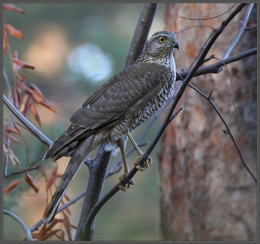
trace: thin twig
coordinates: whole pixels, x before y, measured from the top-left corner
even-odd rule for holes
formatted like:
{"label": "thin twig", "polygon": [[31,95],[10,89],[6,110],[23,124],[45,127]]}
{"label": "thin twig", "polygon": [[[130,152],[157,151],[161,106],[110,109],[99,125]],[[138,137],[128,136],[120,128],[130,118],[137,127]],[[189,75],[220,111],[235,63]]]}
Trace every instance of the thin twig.
{"label": "thin twig", "polygon": [[223,123],[225,125],[226,129],[225,133],[229,135],[230,136],[235,147],[239,155],[241,161],[243,165],[248,172],[257,184],[257,180],[255,176],[249,167],[237,142],[229,126],[225,120],[223,116],[211,98],[212,96],[212,91],[209,96],[206,95],[201,91],[197,88],[195,87],[191,84],[189,84],[189,86],[203,97],[207,100],[216,112]]}
{"label": "thin twig", "polygon": [[12,212],[8,210],[5,210],[4,208],[3,213],[11,217],[20,224],[20,225],[25,233],[27,238],[29,241],[33,241],[34,240],[31,235],[30,228],[28,227],[27,226],[23,220],[15,214]]}
{"label": "thin twig", "polygon": [[190,20],[209,20],[220,17],[221,16],[225,14],[231,10],[236,4],[233,4],[229,9],[220,14],[216,16],[205,18],[194,18],[179,16],[179,18]]}
{"label": "thin twig", "polygon": [[42,165],[39,164],[31,164],[30,166],[24,169],[13,172],[10,173],[5,175],[6,179],[12,176],[20,174],[31,171],[36,170]]}
{"label": "thin twig", "polygon": [[[86,220],[87,226],[91,226],[92,223],[96,215],[106,202],[110,199],[120,190],[120,186],[124,185],[124,187],[131,182],[132,177],[139,171],[134,166],[129,173],[125,176],[125,182],[122,182],[122,181],[118,183],[93,207],[91,211]],[[158,142],[167,126],[166,124],[169,124],[173,118],[174,119],[177,116],[182,109],[182,107],[173,115],[171,115],[168,121],[164,123],[164,124],[160,129],[153,141],[150,145],[146,152],[144,153],[144,157],[140,157],[139,163],[142,167],[142,163],[144,163],[145,158],[147,159],[150,154],[157,143]],[[143,158],[143,161],[141,161],[142,159]]]}
{"label": "thin twig", "polygon": [[9,109],[16,117],[20,122],[26,126],[31,133],[35,136],[43,143],[49,147],[52,143],[52,141],[48,138],[39,130],[28,120],[22,115],[8,99],[3,93],[3,99],[4,103]]}
{"label": "thin twig", "polygon": [[[105,178],[106,173],[100,176],[100,171],[96,171],[95,169],[103,165],[107,167],[110,156],[108,158],[108,154],[111,155],[111,152],[103,152],[104,158],[100,157],[98,162],[93,163],[93,168],[90,169],[90,177],[96,180],[100,187],[99,188],[97,184],[93,184],[94,187],[91,188],[90,185],[96,182],[89,181],[85,196],[86,196],[84,201],[81,215],[76,234],[75,240],[91,240],[93,235],[94,228],[92,222],[88,226],[86,220],[92,208],[99,200],[101,193],[102,188]],[[135,61],[142,51],[148,35],[158,4],[154,3],[149,4],[144,4],[135,31],[130,47],[126,61],[124,69],[128,68],[131,64]],[[101,155],[102,149],[100,146],[99,152]],[[95,189],[100,189],[97,191],[93,190]],[[105,157],[107,161],[103,160]]]}
{"label": "thin twig", "polygon": [[[65,204],[60,207],[57,211],[57,213],[61,212],[62,211],[70,206],[76,202],[80,199],[85,195],[85,190],[83,191],[74,198],[69,201]],[[31,233],[32,232],[38,229],[44,222],[46,218],[45,217],[41,219],[35,224],[30,228]]]}
{"label": "thin twig", "polygon": [[222,58],[223,59],[227,58],[236,45],[240,39],[242,35],[245,30],[247,23],[253,7],[254,5],[254,3],[250,3],[248,7],[245,15],[241,26],[236,36],[229,47],[228,48],[225,52]]}
{"label": "thin twig", "polygon": [[[207,43],[202,51],[196,60],[193,67],[186,77],[179,90],[172,104],[166,117],[165,121],[160,130],[148,149],[146,151],[142,157],[138,161],[140,166],[143,166],[144,162],[147,160],[148,156],[153,149],[157,141],[158,142],[161,135],[159,133],[163,133],[169,122],[172,118],[172,114],[184,92],[185,89],[193,76],[198,69],[203,63],[203,61],[209,50],[214,43],[218,37],[229,23],[242,9],[246,4],[240,4],[227,18],[225,21],[223,21],[220,27],[214,31]],[[125,186],[129,183],[138,170],[134,167],[128,174],[125,178],[125,182],[120,182],[113,187],[92,209],[86,221],[87,226],[90,227],[94,218],[103,205],[115,194],[119,191],[119,186],[121,185]]]}
{"label": "thin twig", "polygon": [[[247,57],[257,54],[257,48],[254,48],[247,50],[240,53],[227,58],[223,60],[207,66],[201,67],[194,73],[193,77],[199,76],[204,74],[213,73],[218,73],[222,71],[221,67],[227,64],[235,62]],[[180,76],[184,78],[184,80],[187,76],[189,72],[189,71],[178,72],[176,80],[181,80]]]}

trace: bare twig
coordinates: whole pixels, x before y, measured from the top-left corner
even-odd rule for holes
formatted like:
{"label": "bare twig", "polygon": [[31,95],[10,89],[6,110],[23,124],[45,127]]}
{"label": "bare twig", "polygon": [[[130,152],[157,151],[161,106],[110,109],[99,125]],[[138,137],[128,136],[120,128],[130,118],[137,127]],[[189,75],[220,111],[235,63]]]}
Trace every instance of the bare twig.
{"label": "bare twig", "polygon": [[[130,182],[133,177],[138,171],[134,166],[129,173],[125,176],[125,182],[120,182],[115,185],[97,204],[95,204],[87,218],[86,222],[88,227],[90,227],[96,215],[106,202],[114,196],[120,189],[120,185],[125,187]],[[166,119],[164,124],[160,129],[153,141],[150,145],[146,152],[144,153],[143,157],[140,158],[139,163],[141,166],[148,157],[158,142],[167,126],[179,113],[182,109],[182,106],[178,111],[169,117],[168,121],[166,121]]]}
{"label": "bare twig", "polygon": [[[86,221],[87,217],[95,203],[98,201],[101,194],[102,187],[105,179],[105,174],[102,174],[102,179],[99,171],[94,169],[100,168],[103,164],[106,170],[111,154],[111,152],[106,152],[101,148],[104,146],[101,146],[98,153],[102,155],[94,164],[93,162],[93,167],[89,167],[90,171],[90,178],[86,192],[85,198],[80,219],[78,226],[76,235],[75,240],[91,240],[93,235],[93,221],[88,226]],[[136,59],[142,51],[145,43],[157,8],[157,4],[154,3],[150,4],[144,4],[133,38],[126,61],[125,65],[125,69],[129,67]],[[97,187],[98,191],[95,190]],[[89,196],[93,196],[92,198]]]}
{"label": "bare twig", "polygon": [[52,141],[48,138],[39,130],[29,121],[22,115],[8,99],[3,93],[3,102],[22,124],[24,124],[29,131],[35,136],[43,143],[49,147],[51,145]]}
{"label": "bare twig", "polygon": [[236,4],[233,4],[229,9],[220,14],[216,16],[205,18],[194,18],[179,16],[179,18],[190,20],[209,20],[220,17],[221,16],[225,14],[231,10]]}
{"label": "bare twig", "polygon": [[30,228],[28,227],[27,226],[23,220],[15,214],[12,212],[4,209],[3,212],[5,214],[11,217],[20,224],[20,225],[25,233],[27,238],[29,241],[33,241],[34,239],[32,238]]}
{"label": "bare twig", "polygon": [[[227,64],[235,62],[247,57],[257,54],[257,48],[252,48],[254,49],[250,49],[235,55],[227,58],[223,60],[207,66],[201,67],[194,73],[193,77],[194,77],[209,73],[219,73],[222,69],[220,68],[226,64]],[[184,80],[187,76],[189,72],[190,71],[182,71],[184,72],[179,72],[179,74],[177,74],[177,76],[176,80],[181,80],[180,76],[184,78]]]}
{"label": "bare twig", "polygon": [[156,3],[150,3],[148,4],[144,4],[136,27],[130,47],[126,61],[124,69],[128,68],[131,64],[133,64],[138,57],[142,51],[145,43],[147,39],[150,28],[153,21],[154,16],[156,12],[158,4]]}
{"label": "bare twig", "polygon": [[247,23],[253,7],[254,5],[254,3],[250,3],[248,7],[245,15],[241,26],[236,36],[229,47],[228,48],[225,52],[222,58],[223,59],[227,58],[233,49],[240,39],[242,35],[245,30]]}
{"label": "bare twig", "polygon": [[6,179],[12,176],[20,174],[31,171],[36,170],[40,167],[40,164],[31,164],[30,166],[24,169],[13,172],[5,175],[5,177]]}
{"label": "bare twig", "polygon": [[253,173],[249,167],[237,142],[229,126],[215,104],[212,100],[211,98],[212,96],[212,91],[209,96],[206,95],[201,91],[197,88],[195,87],[191,84],[188,85],[193,89],[208,101],[213,108],[216,112],[223,123],[225,125],[226,129],[224,132],[230,136],[235,147],[237,151],[241,161],[243,165],[248,172],[251,176],[256,183],[257,181],[256,177]]}
{"label": "bare twig", "polygon": [[[186,77],[179,90],[170,108],[163,125],[157,135],[144,154],[139,160],[139,165],[142,166],[147,159],[153,148],[158,141],[168,124],[173,118],[173,112],[177,105],[183,93],[189,82],[195,73],[203,62],[209,50],[214,43],[218,37],[229,23],[243,8],[247,4],[240,4],[227,18],[226,20],[222,22],[221,26],[213,32],[213,33],[207,41],[207,43],[202,51],[196,60],[193,67]],[[92,224],[92,222],[98,212],[105,203],[115,194],[119,191],[119,186],[121,185],[125,186],[130,183],[132,178],[138,170],[134,167],[127,175],[124,182],[120,182],[113,187],[99,202],[95,204],[89,215],[86,222],[89,229]]]}

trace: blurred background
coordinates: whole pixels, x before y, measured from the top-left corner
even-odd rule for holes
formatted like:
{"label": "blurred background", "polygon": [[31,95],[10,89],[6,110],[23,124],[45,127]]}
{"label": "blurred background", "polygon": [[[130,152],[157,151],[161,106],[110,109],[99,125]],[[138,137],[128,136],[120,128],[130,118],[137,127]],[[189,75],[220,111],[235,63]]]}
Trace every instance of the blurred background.
{"label": "blurred background", "polygon": [[[25,11],[25,15],[4,11],[5,22],[22,31],[25,36],[24,40],[11,38],[12,45],[18,51],[19,59],[36,66],[34,71],[26,70],[28,81],[37,85],[50,103],[56,110],[55,114],[42,106],[37,106],[41,119],[42,124],[40,128],[29,112],[27,117],[34,124],[48,137],[53,140],[63,132],[69,124],[69,118],[76,108],[84,102],[94,90],[115,74],[123,69],[125,61],[138,18],[142,8],[142,4],[15,4]],[[95,226],[94,240],[159,240],[159,181],[158,154],[160,150],[160,144],[152,154],[153,164],[148,170],[135,176],[136,184],[126,192],[120,192],[105,205],[98,215]],[[31,174],[41,190],[37,194],[23,181],[17,188],[4,197],[4,208],[13,211],[24,220],[29,227],[35,224],[43,215],[43,211],[46,204],[46,195],[44,179],[40,173],[32,172]],[[9,166],[8,173],[23,168],[28,164],[40,158],[47,148],[27,132],[23,131],[23,135],[26,145],[22,143],[12,146],[22,165],[15,169]],[[24,236],[22,229],[10,216],[4,216],[4,240],[21,240]],[[83,166],[78,175],[74,179],[67,192],[71,199],[76,196],[85,189],[87,184],[88,170]],[[164,3],[158,8],[149,37],[155,32],[164,29]],[[71,207],[71,223],[77,226],[82,204],[82,199]],[[103,192],[105,193],[116,183],[122,171],[106,180]],[[4,57],[4,66],[11,83],[13,76],[8,53]],[[156,133],[159,124],[157,120],[143,141],[150,142]],[[57,162],[60,174],[64,171],[68,162],[68,158],[62,158]],[[46,162],[44,167],[49,175],[56,163]],[[133,131],[133,136],[137,139],[144,129],[144,125]],[[112,158],[109,168],[121,157],[117,156]],[[4,107],[4,118],[8,118],[9,111]],[[7,179],[6,186],[13,180],[19,177],[11,177]],[[136,159],[136,155],[132,155],[127,161],[131,162]]]}
{"label": "blurred background", "polygon": [[[163,138],[163,143],[158,145],[152,153],[153,163],[145,172],[139,172],[135,177],[135,185],[125,192],[119,192],[102,208],[97,217],[94,236],[95,240],[256,240],[256,184],[242,165],[239,156],[228,135],[223,133],[224,126],[216,113],[205,100],[190,88],[187,88],[179,104],[185,108],[168,127]],[[35,66],[35,71],[26,70],[28,81],[38,86],[52,106],[56,109],[56,114],[41,106],[36,105],[42,121],[42,127],[37,125],[29,110],[27,117],[44,133],[53,141],[69,126],[69,118],[76,108],[84,102],[94,90],[123,68],[134,30],[142,8],[142,4],[16,4],[27,13],[23,15],[5,11],[5,22],[24,32],[25,40],[11,39],[12,45],[18,52],[20,59]],[[256,54],[249,57],[230,64],[217,74],[208,74],[193,78],[191,83],[207,95],[214,91],[212,98],[229,125],[251,169],[255,174],[257,158],[256,142],[257,122],[257,83]],[[174,54],[178,71],[188,69],[210,35],[238,5],[228,4],[186,4],[175,4],[159,5],[149,36],[157,31],[166,29],[177,33],[180,44],[180,50]],[[4,208],[12,211],[22,218],[28,226],[34,225],[42,216],[47,201],[44,177],[38,172],[30,172],[41,191],[37,194],[24,182],[23,175],[10,177],[5,181],[6,186],[16,179],[20,179],[21,183],[4,197]],[[20,168],[8,167],[8,173],[24,168],[30,163],[42,157],[47,148],[24,129],[22,133],[25,145],[20,137],[20,143],[12,143],[11,147],[21,162]],[[221,59],[224,53],[236,37],[248,6],[246,6],[232,21],[216,41],[208,54]],[[257,10],[255,4],[244,32],[230,55],[234,55],[257,46]],[[86,188],[88,181],[88,170],[84,165],[72,182],[67,192],[71,200]],[[24,236],[22,229],[12,218],[4,215],[4,240],[21,240]],[[49,177],[55,165],[59,166],[59,173],[63,173],[69,160],[65,157],[55,162],[45,162],[42,166]],[[71,223],[77,225],[82,205],[82,199],[71,207]],[[103,193],[108,192],[122,174],[121,172],[106,180]],[[143,141],[148,142],[152,140],[160,125],[157,119]],[[12,86],[13,76],[7,51],[4,57],[5,69]],[[149,121],[132,132],[135,139],[140,136]],[[119,154],[110,161],[109,169],[121,158]],[[9,112],[4,106],[4,118],[9,118]],[[128,158],[129,163],[137,158],[135,153]],[[217,61],[212,59],[206,65]]]}

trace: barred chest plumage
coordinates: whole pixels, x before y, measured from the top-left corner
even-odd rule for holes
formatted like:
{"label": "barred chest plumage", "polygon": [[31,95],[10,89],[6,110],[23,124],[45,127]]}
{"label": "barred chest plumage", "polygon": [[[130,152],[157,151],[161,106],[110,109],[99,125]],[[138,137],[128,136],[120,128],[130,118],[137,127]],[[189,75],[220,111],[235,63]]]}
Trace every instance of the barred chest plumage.
{"label": "barred chest plumage", "polygon": [[159,94],[146,105],[143,109],[138,111],[139,112],[135,115],[135,119],[134,121],[130,126],[131,130],[135,129],[137,127],[147,119],[149,118],[157,112],[165,103],[168,99],[171,94],[174,87],[176,77],[176,73],[175,70],[171,72],[171,79],[165,83],[165,85]]}

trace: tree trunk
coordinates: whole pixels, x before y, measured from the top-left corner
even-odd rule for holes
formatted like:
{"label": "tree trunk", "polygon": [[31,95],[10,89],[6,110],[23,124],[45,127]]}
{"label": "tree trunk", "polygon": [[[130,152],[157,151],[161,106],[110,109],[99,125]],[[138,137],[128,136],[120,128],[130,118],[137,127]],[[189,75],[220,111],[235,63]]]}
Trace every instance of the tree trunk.
{"label": "tree trunk", "polygon": [[[163,240],[256,240],[256,184],[242,165],[239,155],[229,135],[223,133],[224,125],[207,100],[188,87],[183,95],[180,105],[184,106],[184,110],[168,127],[163,137],[160,169],[161,183],[161,232]],[[257,100],[256,81],[256,55],[228,65],[231,80],[225,66],[220,74],[210,74],[192,79],[191,83],[208,95],[213,91],[212,99],[224,117],[234,135],[249,166],[256,176],[257,151],[256,147],[257,121],[256,106]],[[233,10],[219,17],[206,20],[195,20],[180,18],[180,16],[199,19],[207,18],[219,15],[231,7],[231,4],[169,4],[166,8],[166,29],[177,33],[181,51],[175,53],[177,70],[187,69],[212,31],[210,27],[217,28],[222,22]],[[233,20],[214,45],[208,56],[215,53],[217,58],[221,58],[240,28],[247,7]],[[256,29],[244,33],[231,55],[257,46],[256,37]],[[250,17],[251,24],[256,24],[256,5],[255,5]],[[193,26],[202,26],[181,32]]]}

